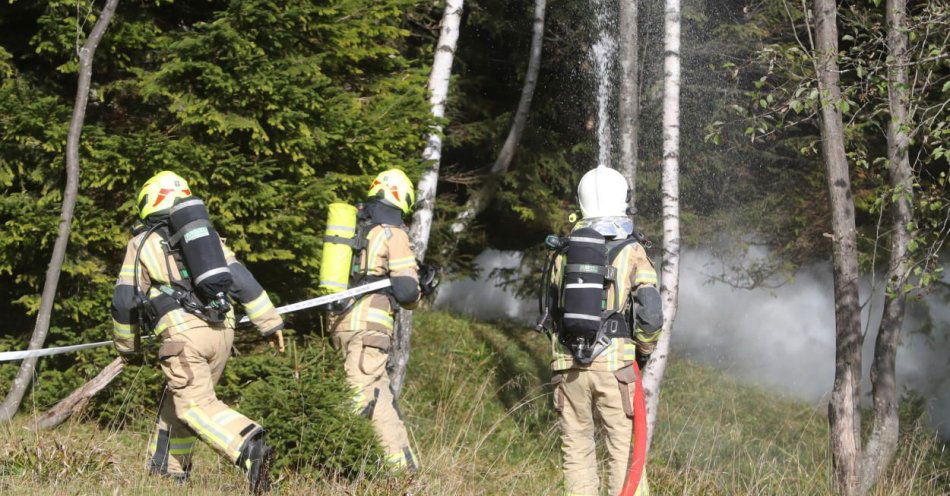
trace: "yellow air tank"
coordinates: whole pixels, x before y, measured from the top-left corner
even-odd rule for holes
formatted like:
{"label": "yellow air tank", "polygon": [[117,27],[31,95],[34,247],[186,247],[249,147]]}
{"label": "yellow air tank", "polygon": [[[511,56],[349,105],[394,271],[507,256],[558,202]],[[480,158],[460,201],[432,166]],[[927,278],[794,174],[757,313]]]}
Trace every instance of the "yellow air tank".
{"label": "yellow air tank", "polygon": [[326,230],[319,276],[319,288],[326,293],[334,293],[343,291],[348,288],[357,226],[357,208],[351,205],[343,203],[333,203],[329,205]]}

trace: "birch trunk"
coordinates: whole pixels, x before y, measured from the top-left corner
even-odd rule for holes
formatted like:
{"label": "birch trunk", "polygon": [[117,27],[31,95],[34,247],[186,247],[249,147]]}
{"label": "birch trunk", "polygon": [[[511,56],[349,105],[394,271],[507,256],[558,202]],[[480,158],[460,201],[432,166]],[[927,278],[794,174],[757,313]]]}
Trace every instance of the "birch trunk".
{"label": "birch trunk", "polygon": [[886,4],[888,59],[890,66],[888,77],[888,88],[890,119],[887,135],[889,172],[894,194],[894,203],[891,207],[892,225],[890,241],[889,272],[882,319],[879,326],[871,372],[874,417],[870,436],[865,447],[860,467],[860,494],[866,494],[879,479],[896,452],[899,434],[898,403],[895,366],[897,348],[905,311],[906,296],[903,287],[909,276],[910,264],[908,249],[911,235],[908,228],[912,220],[913,176],[909,162],[908,69],[911,60],[908,48],[906,17],[906,0],[888,0]]}
{"label": "birch trunk", "polygon": [[841,96],[839,84],[837,17],[835,0],[814,0],[815,32],[814,59],[821,98],[820,123],[821,145],[831,206],[836,334],[835,377],[829,405],[829,416],[832,456],[836,489],[841,494],[849,496],[858,494],[858,467],[861,454],[860,411],[861,350],[863,338],[861,329],[854,205],[845,148],[842,114],[840,107]]}
{"label": "birch trunk", "polygon": [[663,130],[662,210],[663,214],[663,257],[661,265],[661,296],[663,304],[664,322],[657,348],[644,370],[643,383],[647,404],[648,446],[654,432],[661,384],[669,356],[670,336],[677,310],[680,240],[679,215],[679,174],[678,155],[679,151],[680,39],[680,0],[666,0],[664,48],[665,52],[664,73]]}
{"label": "birch trunk", "polygon": [[639,102],[639,68],[638,53],[639,47],[638,24],[638,0],[620,0],[620,53],[622,70],[619,100],[620,140],[620,170],[628,181],[630,190],[629,207],[635,207],[636,193],[636,174],[638,162]]}
{"label": "birch trunk", "polygon": [[[66,177],[60,222],[49,265],[45,277],[44,286],[33,332],[28,349],[32,350],[42,348],[47,336],[59,279],[71,231],[71,225],[78,192],[79,180],[79,145],[86,109],[91,81],[93,58],[99,43],[114,14],[118,0],[108,0],[83,46],[78,49],[79,65],[77,89],[72,116],[67,136],[66,157]],[[9,421],[17,411],[33,376],[38,358],[30,358],[24,360],[0,409],[0,421]]]}
{"label": "birch trunk", "polygon": [[[431,129],[423,155],[423,159],[431,164],[429,169],[425,171],[418,183],[416,192],[417,204],[409,234],[417,257],[423,261],[427,250],[434,210],[442,147],[442,124],[436,124]],[[464,0],[447,0],[441,23],[440,34],[428,85],[430,96],[431,112],[434,118],[441,121],[444,116],[451,75],[451,70],[458,38]],[[412,327],[412,311],[404,310],[399,313],[394,344],[389,365],[393,396],[398,399],[402,388],[409,356]]]}
{"label": "birch trunk", "polygon": [[[491,168],[488,176],[478,188],[472,192],[463,210],[456,218],[451,227],[451,232],[455,235],[465,231],[476,216],[486,209],[492,199],[497,187],[499,178],[508,171],[526,125],[537,81],[541,60],[544,31],[546,0],[535,0],[535,5],[529,61],[518,106],[508,134],[503,146]],[[454,248],[449,246],[445,253],[450,255]],[[453,246],[458,237],[453,236]]]}

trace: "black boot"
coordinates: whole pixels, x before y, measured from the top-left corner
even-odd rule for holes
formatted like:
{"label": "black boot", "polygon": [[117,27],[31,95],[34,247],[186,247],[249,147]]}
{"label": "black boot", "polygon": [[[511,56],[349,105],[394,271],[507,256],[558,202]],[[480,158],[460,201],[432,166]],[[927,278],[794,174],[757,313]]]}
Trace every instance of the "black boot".
{"label": "black boot", "polygon": [[245,469],[248,477],[250,493],[254,495],[264,494],[270,490],[269,468],[273,457],[273,452],[271,448],[265,444],[263,430],[251,438],[246,441],[241,451],[241,455],[238,461],[238,465]]}

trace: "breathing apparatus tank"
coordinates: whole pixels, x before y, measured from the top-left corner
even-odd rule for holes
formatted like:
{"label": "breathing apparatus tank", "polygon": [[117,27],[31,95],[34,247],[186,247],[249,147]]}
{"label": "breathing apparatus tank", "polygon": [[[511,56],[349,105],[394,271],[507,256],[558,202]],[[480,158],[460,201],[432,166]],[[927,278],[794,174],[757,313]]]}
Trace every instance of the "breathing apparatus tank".
{"label": "breathing apparatus tank", "polygon": [[[631,329],[624,314],[616,310],[623,307],[615,298],[614,309],[608,310],[606,297],[608,288],[615,284],[617,275],[613,261],[626,245],[636,240],[610,240],[597,230],[589,227],[575,229],[568,237],[548,236],[545,242],[552,252],[543,274],[539,302],[540,317],[535,330],[556,334],[559,340],[580,363],[589,364],[609,346],[611,339],[617,337],[629,337]],[[559,291],[557,295],[552,294],[552,284],[551,275],[558,260],[563,255],[565,259],[559,282]]]}
{"label": "breathing apparatus tank", "polygon": [[606,259],[606,241],[603,235],[590,228],[582,228],[573,232],[567,240],[566,255],[566,263],[564,270],[563,322],[566,338],[572,340],[580,339],[589,343],[601,328],[605,279],[607,274]]}
{"label": "breathing apparatus tank", "polygon": [[357,207],[344,203],[331,203],[329,207],[319,277],[319,289],[327,293],[336,293],[348,289],[350,276],[352,271],[353,253],[356,246],[357,216],[358,211]]}
{"label": "breathing apparatus tank", "polygon": [[220,239],[211,222],[204,201],[194,196],[190,196],[176,201],[169,211],[169,223],[173,234],[168,242],[170,246],[178,245],[194,291],[202,302],[210,305],[221,313],[226,313],[231,309],[226,296],[232,285],[233,280],[225,256]]}

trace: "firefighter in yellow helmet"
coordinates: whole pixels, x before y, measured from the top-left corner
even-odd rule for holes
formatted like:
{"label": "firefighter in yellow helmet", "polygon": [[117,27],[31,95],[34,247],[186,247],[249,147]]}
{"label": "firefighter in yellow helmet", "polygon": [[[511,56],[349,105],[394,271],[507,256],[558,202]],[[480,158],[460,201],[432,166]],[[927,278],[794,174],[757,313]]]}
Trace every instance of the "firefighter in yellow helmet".
{"label": "firefighter in yellow helmet", "polygon": [[[583,216],[567,237],[548,242],[555,251],[546,274],[550,276],[542,293],[542,307],[546,309],[539,326],[551,330],[553,399],[560,423],[566,495],[575,496],[597,496],[601,494],[595,441],[598,421],[603,428],[608,459],[608,495],[619,495],[628,471],[633,425],[632,401],[635,385],[634,361],[643,366],[655,348],[663,320],[656,273],[627,214],[627,181],[618,171],[599,166],[585,174],[578,185],[578,198]],[[649,496],[649,487],[644,474],[635,493],[639,496]]]}
{"label": "firefighter in yellow helmet", "polygon": [[354,406],[357,412],[370,418],[380,439],[389,463],[393,466],[413,471],[418,469],[419,462],[410,445],[408,434],[391,389],[386,367],[393,339],[394,313],[397,307],[414,308],[425,288],[420,288],[419,271],[403,218],[412,211],[415,193],[411,181],[401,170],[392,169],[380,173],[370,186],[367,200],[362,206],[357,234],[358,260],[354,260],[355,272],[351,278],[351,287],[389,277],[393,285],[387,293],[372,293],[359,297],[342,312],[330,315],[329,322],[334,344],[344,354],[344,366],[348,381],[355,391]]}
{"label": "firefighter in yellow helmet", "polygon": [[196,441],[200,439],[246,472],[252,493],[258,494],[270,488],[266,469],[271,455],[261,426],[216,398],[214,387],[220,378],[231,351],[235,324],[231,301],[239,302],[259,331],[283,351],[283,323],[268,295],[247,269],[224,244],[215,231],[202,201],[193,195],[184,179],[171,171],[162,171],[146,182],[137,198],[140,221],[136,223],[114,291],[112,308],[114,341],[117,350],[126,361],[141,358],[141,337],[151,336],[159,342],[158,358],[166,383],[160,404],[158,420],[148,446],[150,472],[186,481],[191,469],[191,458]]}

